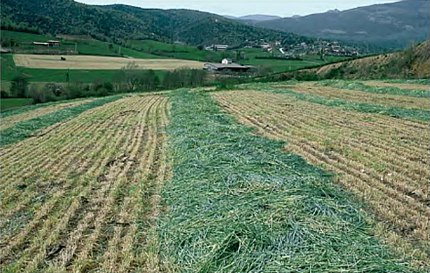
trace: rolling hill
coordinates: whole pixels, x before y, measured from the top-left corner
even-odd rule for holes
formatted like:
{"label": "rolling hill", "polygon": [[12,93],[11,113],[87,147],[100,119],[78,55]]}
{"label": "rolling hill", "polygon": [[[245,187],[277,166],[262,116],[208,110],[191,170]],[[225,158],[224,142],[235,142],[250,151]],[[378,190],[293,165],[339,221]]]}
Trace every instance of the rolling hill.
{"label": "rolling hill", "polygon": [[307,16],[286,18],[260,22],[254,22],[251,24],[271,29],[292,32],[297,34],[326,39],[335,39],[368,43],[376,45],[388,49],[402,48],[413,42],[419,42],[424,40],[428,36],[428,32],[430,21],[430,1],[426,0],[406,0],[394,3],[374,5],[343,11],[334,10],[319,14],[315,14]]}
{"label": "rolling hill", "polygon": [[11,29],[25,26],[34,28],[43,33],[58,34],[80,34],[88,35],[101,40],[112,40],[118,42],[133,39],[149,39],[167,42],[181,42],[193,45],[207,45],[215,43],[223,43],[235,46],[240,45],[248,41],[256,41],[261,39],[274,40],[283,40],[284,42],[305,41],[310,39],[297,35],[251,26],[213,14],[203,12],[187,10],[171,10],[145,9],[124,5],[95,6],[78,3],[72,0],[37,0],[33,1],[15,0],[3,0],[1,12],[3,29]]}

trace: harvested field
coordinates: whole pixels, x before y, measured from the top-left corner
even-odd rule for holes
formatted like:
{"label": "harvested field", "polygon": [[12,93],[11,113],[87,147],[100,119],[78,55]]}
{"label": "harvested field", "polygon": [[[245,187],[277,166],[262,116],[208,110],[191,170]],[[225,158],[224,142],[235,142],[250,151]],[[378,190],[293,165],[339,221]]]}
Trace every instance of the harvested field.
{"label": "harvested field", "polygon": [[166,70],[173,70],[181,68],[186,68],[203,69],[203,62],[177,59],[140,59],[132,58],[110,57],[94,56],[72,55],[65,56],[66,60],[62,61],[59,55],[41,55],[19,54],[15,54],[13,58],[16,66],[31,68],[48,69],[69,69],[102,70],[116,70],[124,67],[131,63],[137,64],[139,69]]}
{"label": "harvested field", "polygon": [[24,121],[35,118],[63,109],[87,103],[94,99],[87,99],[85,100],[81,100],[73,102],[67,102],[59,104],[50,105],[45,107],[41,107],[31,111],[28,111],[14,115],[7,116],[1,119],[0,126],[0,130],[5,130],[3,129],[9,128],[15,125],[16,123]]}
{"label": "harvested field", "polygon": [[403,120],[375,114],[369,114],[342,110],[295,99],[289,95],[275,94],[251,91],[235,91],[229,92],[214,93],[213,96],[226,111],[232,114],[242,123],[257,129],[258,133],[273,138],[287,141],[286,150],[302,156],[309,162],[320,166],[336,174],[336,180],[345,188],[352,192],[367,205],[379,221],[379,225],[382,229],[378,232],[385,240],[394,245],[399,252],[408,253],[416,257],[416,263],[426,263],[429,257],[430,242],[429,233],[430,205],[428,182],[430,174],[428,158],[430,135],[428,124],[424,122]]}
{"label": "harvested field", "polygon": [[52,128],[47,128],[46,133],[34,138],[27,139],[0,150],[0,158],[2,165],[0,220],[0,269],[15,272],[78,272],[89,271],[112,272],[149,272],[146,250],[152,239],[151,235],[158,209],[160,187],[169,172],[166,156],[166,138],[164,130],[168,120],[168,101],[166,97],[157,95],[127,97],[87,111],[74,118]]}
{"label": "harvested field", "polygon": [[406,96],[382,94],[359,92],[351,90],[320,86],[313,83],[301,83],[296,85],[276,85],[275,88],[286,88],[299,93],[316,95],[328,98],[329,99],[339,99],[354,102],[375,104],[392,107],[399,107],[413,109],[429,110],[430,103],[427,99]]}
{"label": "harvested field", "polygon": [[368,86],[375,87],[392,87],[409,90],[430,90],[430,86],[428,85],[421,84],[403,83],[386,82],[378,81],[362,81],[362,83]]}

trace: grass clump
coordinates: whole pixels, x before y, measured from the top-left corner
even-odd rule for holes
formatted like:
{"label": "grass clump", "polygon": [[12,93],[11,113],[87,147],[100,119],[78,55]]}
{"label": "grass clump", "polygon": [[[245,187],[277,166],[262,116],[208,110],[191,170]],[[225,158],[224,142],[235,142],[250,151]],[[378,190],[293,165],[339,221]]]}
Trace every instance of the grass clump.
{"label": "grass clump", "polygon": [[168,130],[173,160],[173,178],[166,183],[162,193],[163,209],[158,222],[158,244],[157,251],[162,269],[168,272],[197,272],[202,273],[219,272],[415,272],[405,262],[391,255],[385,246],[381,245],[370,233],[371,228],[359,212],[359,206],[350,202],[348,195],[332,184],[329,174],[308,164],[299,156],[282,152],[284,143],[270,140],[253,135],[249,129],[236,123],[220,110],[208,94],[183,90],[171,94],[171,120]]}
{"label": "grass clump", "polygon": [[[328,86],[342,89],[355,90],[365,92],[381,94],[399,95],[406,96],[419,97],[423,97],[428,98],[430,95],[430,91],[426,90],[425,91],[426,87],[424,85],[422,90],[407,90],[396,87],[379,87],[369,86],[363,83],[359,82],[355,82],[339,80],[327,80],[319,82],[320,86]],[[397,82],[400,83],[405,83],[403,82]]]}
{"label": "grass clump", "polygon": [[[101,106],[107,103],[112,102],[122,97],[121,95],[116,95],[118,96],[114,96],[97,99],[90,102],[73,107],[66,108],[32,119],[23,121],[18,123],[14,126],[0,131],[0,147],[6,145],[14,143],[22,140],[32,135],[36,132],[42,129],[52,125],[69,119],[87,110],[91,109],[95,107]],[[18,113],[21,111],[17,109],[17,111],[13,113]]]}

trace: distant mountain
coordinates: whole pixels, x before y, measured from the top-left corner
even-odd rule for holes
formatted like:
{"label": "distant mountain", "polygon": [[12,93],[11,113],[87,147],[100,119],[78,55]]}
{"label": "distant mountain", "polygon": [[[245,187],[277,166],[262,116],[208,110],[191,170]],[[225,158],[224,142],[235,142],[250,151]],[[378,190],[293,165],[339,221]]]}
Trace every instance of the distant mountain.
{"label": "distant mountain", "polygon": [[279,16],[267,15],[258,14],[254,15],[250,15],[239,17],[236,19],[250,21],[261,22],[280,19],[283,18]]}
{"label": "distant mountain", "polygon": [[428,37],[430,22],[430,0],[405,0],[399,2],[387,4],[381,4],[357,8],[345,11],[333,10],[323,13],[299,17],[285,18],[255,23],[251,24],[271,29],[290,32],[313,37],[368,43],[389,49],[402,48],[412,42],[417,42],[422,41]]}
{"label": "distant mountain", "polygon": [[228,19],[224,17],[208,13],[189,10],[173,10],[145,9],[124,5],[95,6],[78,3],[72,0],[2,0],[1,6],[2,28],[6,29],[15,27],[20,28],[24,26],[37,29],[42,33],[59,34],[71,34],[90,35],[94,38],[119,42],[131,39],[152,39],[167,42],[173,42],[178,41],[193,45],[207,45],[217,43],[228,44],[232,46],[240,45],[248,41],[258,41],[263,38],[271,41],[280,40],[285,42],[308,41],[308,38],[279,31],[250,26],[237,21]]}

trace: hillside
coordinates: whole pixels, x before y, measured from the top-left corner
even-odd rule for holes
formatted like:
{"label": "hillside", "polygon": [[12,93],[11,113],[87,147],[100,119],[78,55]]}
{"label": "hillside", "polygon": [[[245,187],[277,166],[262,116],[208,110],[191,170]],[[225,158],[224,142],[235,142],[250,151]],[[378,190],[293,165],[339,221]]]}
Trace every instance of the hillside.
{"label": "hillside", "polygon": [[[303,71],[297,72],[302,75],[316,75],[321,79],[333,78],[342,79],[384,79],[389,78],[393,79],[404,78],[430,78],[430,41],[428,40],[418,45],[411,47],[403,51],[390,54],[385,54],[358,59],[349,61],[326,65],[318,68],[301,70]],[[287,77],[294,76],[290,72]]]}
{"label": "hillside", "polygon": [[135,40],[150,39],[168,42],[178,41],[193,45],[208,45],[214,43],[225,43],[233,46],[242,44],[246,41],[254,41],[262,39],[271,40],[281,40],[285,42],[307,40],[307,38],[291,34],[251,26],[213,14],[203,12],[187,10],[169,10],[145,9],[123,5],[95,6],[78,3],[72,0],[37,0],[33,1],[15,0],[3,0],[1,12],[3,29],[17,28],[25,26],[34,28],[43,33],[55,34],[85,34],[101,40],[112,40],[118,42],[131,39]]}
{"label": "hillside", "polygon": [[387,49],[405,48],[411,41],[417,42],[424,40],[428,36],[430,1],[424,0],[405,0],[395,3],[374,5],[343,11],[334,10],[324,13],[300,17],[293,17],[254,23],[252,24],[271,29],[296,33],[302,35],[327,39],[336,39],[375,44]]}

